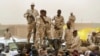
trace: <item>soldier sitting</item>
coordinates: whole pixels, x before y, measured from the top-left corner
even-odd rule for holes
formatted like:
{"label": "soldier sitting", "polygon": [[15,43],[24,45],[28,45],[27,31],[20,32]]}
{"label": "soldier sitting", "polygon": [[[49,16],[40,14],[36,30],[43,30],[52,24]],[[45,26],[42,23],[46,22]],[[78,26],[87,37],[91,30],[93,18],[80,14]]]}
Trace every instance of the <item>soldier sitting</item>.
{"label": "soldier sitting", "polygon": [[88,41],[90,45],[94,45],[93,44],[95,45],[96,39],[96,35],[97,33],[96,32],[92,32],[92,34],[89,38],[88,36]]}

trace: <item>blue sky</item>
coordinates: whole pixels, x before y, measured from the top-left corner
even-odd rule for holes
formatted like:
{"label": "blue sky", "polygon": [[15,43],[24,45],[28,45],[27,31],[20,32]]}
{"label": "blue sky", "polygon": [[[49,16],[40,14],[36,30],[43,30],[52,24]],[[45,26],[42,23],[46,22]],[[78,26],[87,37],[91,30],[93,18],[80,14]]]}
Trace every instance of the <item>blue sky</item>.
{"label": "blue sky", "polygon": [[24,19],[23,14],[27,11],[25,10],[30,9],[30,5],[31,3],[35,3],[36,6],[35,7],[38,11],[42,9],[46,9],[47,11],[47,15],[52,18],[53,18],[54,14],[55,16],[56,14],[57,9],[61,9],[62,11],[62,15],[64,16],[65,22],[67,21],[69,16],[70,12],[73,12],[76,17],[76,22],[81,23],[100,23],[100,0],[4,0],[0,1],[0,23],[3,24],[27,24],[27,22],[25,18]]}

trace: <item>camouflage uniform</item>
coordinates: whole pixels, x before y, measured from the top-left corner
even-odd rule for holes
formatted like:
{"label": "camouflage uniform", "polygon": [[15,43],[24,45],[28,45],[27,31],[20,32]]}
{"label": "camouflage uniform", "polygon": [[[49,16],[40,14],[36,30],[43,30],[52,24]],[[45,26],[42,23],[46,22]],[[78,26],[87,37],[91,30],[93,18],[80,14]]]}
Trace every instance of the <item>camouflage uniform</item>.
{"label": "camouflage uniform", "polygon": [[100,45],[100,32],[98,32],[96,36],[96,44],[99,45]]}
{"label": "camouflage uniform", "polygon": [[10,39],[11,35],[12,36],[10,31],[6,32],[8,31],[4,32],[4,35],[5,39]]}
{"label": "camouflage uniform", "polygon": [[79,37],[75,37],[74,39],[73,37],[72,46],[71,44],[71,49],[75,50],[79,50],[79,49],[81,46],[81,41]]}
{"label": "camouflage uniform", "polygon": [[8,45],[9,41],[12,36],[11,31],[10,33],[9,29],[5,29],[7,30],[4,32],[5,41],[5,45],[9,46]]}
{"label": "camouflage uniform", "polygon": [[45,17],[45,19],[47,22],[45,25],[45,36],[49,38],[50,40],[51,36],[51,18],[47,17]]}
{"label": "camouflage uniform", "polygon": [[55,32],[54,37],[57,38],[62,37],[63,31],[64,20],[63,16],[58,16],[60,17],[56,16],[54,17],[55,23],[54,24]]}
{"label": "camouflage uniform", "polygon": [[33,9],[28,9],[26,13],[25,12],[24,16],[26,19],[29,14],[36,18],[38,15],[39,17],[39,14],[37,10],[36,9],[32,10]]}
{"label": "camouflage uniform", "polygon": [[69,16],[69,18],[68,22],[72,23],[71,24],[71,28],[74,29],[75,29],[75,21],[76,19],[74,15],[73,16]]}
{"label": "camouflage uniform", "polygon": [[73,42],[72,43],[73,39],[73,30],[71,29],[66,29],[65,31],[65,35],[66,45],[67,49],[71,49],[71,46]]}
{"label": "camouflage uniform", "polygon": [[88,40],[90,45],[95,44],[96,44],[97,40],[97,33],[93,32],[92,31],[92,35],[89,36],[87,40]]}
{"label": "camouflage uniform", "polygon": [[[32,31],[35,32],[35,26],[36,28],[35,24],[35,20],[36,18],[39,14],[37,10],[36,9],[32,10],[33,9],[29,10],[29,8],[26,13],[24,15],[25,18],[27,18],[28,24],[28,32],[27,39],[28,37],[28,42],[30,42],[30,38],[31,38]],[[33,36],[33,40],[35,43],[35,36]],[[31,18],[32,16],[34,19],[34,20]],[[31,16],[31,17],[30,18],[30,16]],[[34,35],[35,35],[35,34],[34,33]]]}
{"label": "camouflage uniform", "polygon": [[40,16],[38,18],[37,16],[36,23],[36,28],[37,26],[36,30],[37,32],[36,31],[37,38],[40,38],[40,44],[43,44],[43,40],[45,36],[45,24]]}

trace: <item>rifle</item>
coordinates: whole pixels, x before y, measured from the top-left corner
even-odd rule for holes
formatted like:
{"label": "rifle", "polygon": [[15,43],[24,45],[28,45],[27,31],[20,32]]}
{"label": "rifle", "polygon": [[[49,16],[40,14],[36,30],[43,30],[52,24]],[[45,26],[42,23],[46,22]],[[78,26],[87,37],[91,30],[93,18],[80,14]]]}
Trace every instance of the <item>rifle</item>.
{"label": "rifle", "polygon": [[27,20],[30,25],[33,21],[35,21],[35,17],[33,15],[29,14],[27,16]]}

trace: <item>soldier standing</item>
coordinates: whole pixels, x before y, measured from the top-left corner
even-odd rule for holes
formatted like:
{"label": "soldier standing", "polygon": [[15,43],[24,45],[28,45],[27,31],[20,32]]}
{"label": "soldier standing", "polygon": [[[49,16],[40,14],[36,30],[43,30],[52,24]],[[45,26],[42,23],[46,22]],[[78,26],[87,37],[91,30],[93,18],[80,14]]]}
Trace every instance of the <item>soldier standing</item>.
{"label": "soldier standing", "polygon": [[50,18],[46,15],[47,13],[45,9],[45,16],[44,17],[47,23],[45,25],[45,37],[49,38],[50,40],[51,38],[50,39],[51,36],[51,18]]}
{"label": "soldier standing", "polygon": [[75,23],[76,17],[72,14],[74,13],[70,13],[69,20],[67,21],[71,23],[71,28],[74,29],[75,29]]}
{"label": "soldier standing", "polygon": [[54,32],[54,37],[53,41],[51,45],[52,45],[55,51],[55,56],[58,56],[58,50],[60,49],[61,45],[61,41],[63,33],[63,28],[64,22],[64,18],[61,14],[61,10],[59,10],[61,9],[57,10],[57,14],[58,15],[54,16],[53,21],[54,19],[54,28],[55,32],[54,30],[55,34]]}
{"label": "soldier standing", "polygon": [[12,35],[9,29],[7,28],[4,34],[5,39],[10,39],[10,38]]}
{"label": "soldier standing", "polygon": [[72,40],[73,44],[71,45],[71,49],[76,50],[80,51],[78,50],[81,46],[81,41],[78,35],[78,34],[77,30],[74,30],[73,33],[73,42]]}
{"label": "soldier standing", "polygon": [[55,32],[55,37],[58,38],[62,37],[63,30],[64,20],[63,16],[61,14],[61,10],[58,10],[57,12],[57,16],[54,16],[53,20],[55,20],[54,26]]}
{"label": "soldier standing", "polygon": [[5,43],[7,46],[10,39],[12,36],[11,32],[10,31],[8,27],[4,33],[5,41],[7,43]]}
{"label": "soldier standing", "polygon": [[35,32],[36,34],[36,29],[35,22],[36,18],[39,14],[37,10],[35,8],[34,10],[35,4],[31,4],[31,9],[28,9],[26,13],[25,12],[24,17],[27,19],[28,23],[28,35],[27,36],[28,42],[29,44],[30,40],[32,32],[32,30],[34,34],[32,35],[34,35],[33,38],[34,43],[35,41],[36,36]]}
{"label": "soldier standing", "polygon": [[43,40],[45,36],[45,25],[47,22],[45,19],[45,10],[40,10],[40,15],[41,16],[37,17],[36,21],[37,33],[36,31],[37,37],[38,38],[40,38],[40,45],[43,45],[44,41],[43,43]]}

